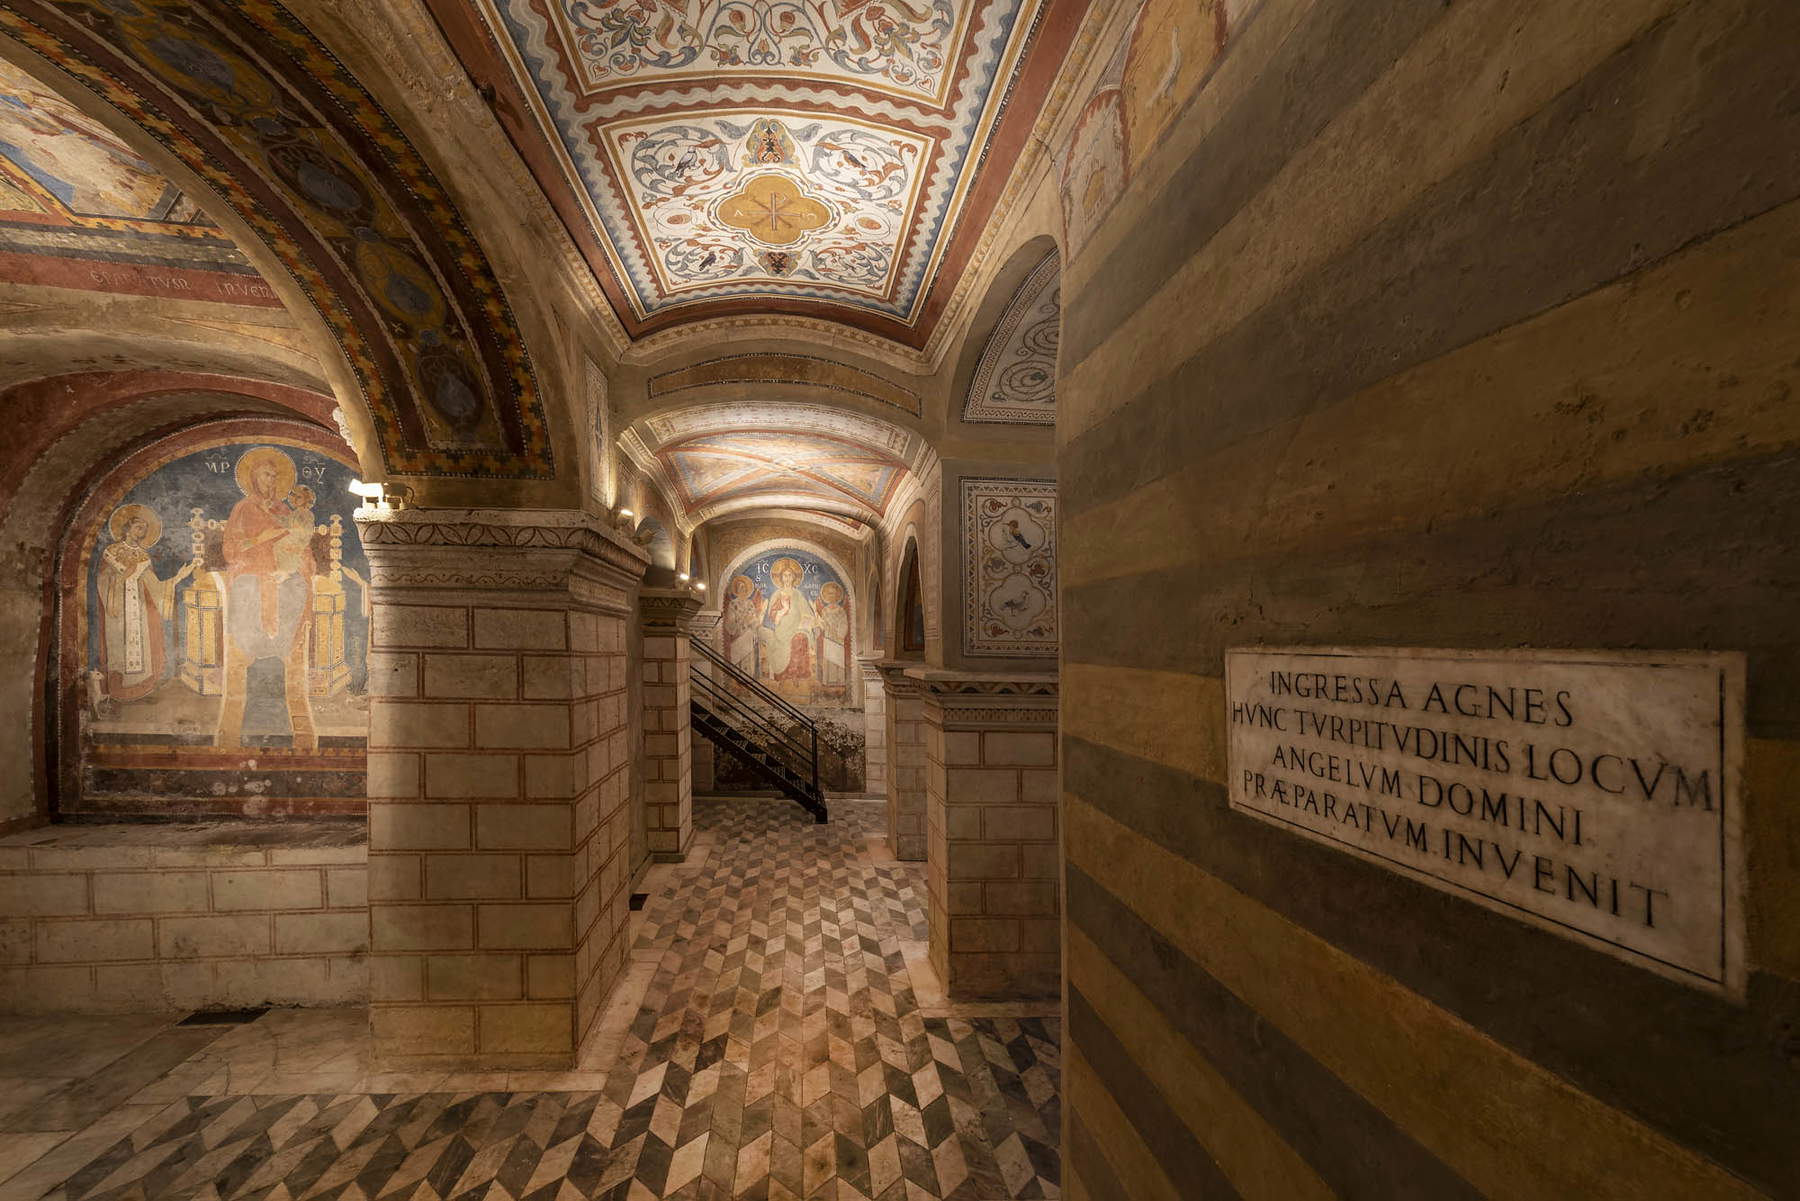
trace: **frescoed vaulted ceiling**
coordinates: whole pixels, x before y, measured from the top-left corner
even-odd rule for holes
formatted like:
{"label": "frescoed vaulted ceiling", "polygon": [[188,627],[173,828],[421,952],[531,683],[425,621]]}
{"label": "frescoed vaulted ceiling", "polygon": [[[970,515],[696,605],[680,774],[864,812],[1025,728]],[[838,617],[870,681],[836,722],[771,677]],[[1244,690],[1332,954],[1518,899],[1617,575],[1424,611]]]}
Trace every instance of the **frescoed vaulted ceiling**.
{"label": "frescoed vaulted ceiling", "polygon": [[523,114],[513,135],[599,273],[628,332],[634,335],[705,316],[771,311],[832,317],[919,346],[929,334],[933,292],[955,286],[972,214],[992,206],[1074,25],[1081,0],[429,0],[473,73],[502,88]]}
{"label": "frescoed vaulted ceiling", "polygon": [[881,519],[928,452],[920,437],[874,418],[819,405],[770,403],[693,406],[641,420],[625,435],[628,453],[662,477],[680,502],[690,523],[751,507],[814,510],[859,520]]}
{"label": "frescoed vaulted ceiling", "polygon": [[241,253],[189,196],[116,136],[23,69],[0,60],[0,282],[275,307],[280,301]]}

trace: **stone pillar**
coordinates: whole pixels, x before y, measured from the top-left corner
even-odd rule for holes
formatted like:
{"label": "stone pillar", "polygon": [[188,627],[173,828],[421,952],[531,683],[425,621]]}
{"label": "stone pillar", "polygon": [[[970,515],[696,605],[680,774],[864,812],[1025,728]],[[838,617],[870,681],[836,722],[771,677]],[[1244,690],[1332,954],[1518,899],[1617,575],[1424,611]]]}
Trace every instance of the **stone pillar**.
{"label": "stone pillar", "polygon": [[448,1060],[488,1067],[568,1066],[626,960],[630,749],[627,743],[626,664],[632,595],[646,566],[645,553],[577,511],[363,510],[357,521],[371,569],[369,800],[369,911],[371,931],[371,1024],[377,1053],[387,1061]]}
{"label": "stone pillar", "polygon": [[653,859],[660,862],[679,862],[685,857],[694,834],[692,815],[692,726],[689,705],[692,624],[701,602],[687,589],[645,589],[641,595],[640,612],[643,663],[644,796],[648,847]]}
{"label": "stone pillar", "polygon": [[926,757],[930,958],[948,995],[955,1000],[1054,998],[1060,990],[1058,770],[1057,761],[1058,681],[1057,675],[988,675],[913,667],[907,674],[921,685]]}
{"label": "stone pillar", "polygon": [[871,796],[887,796],[888,756],[887,751],[888,741],[886,696],[878,661],[873,658],[859,659],[863,680],[863,706],[865,729],[865,758],[864,791]]}
{"label": "stone pillar", "polygon": [[886,709],[888,829],[891,850],[897,859],[915,861],[926,860],[926,778],[924,714],[919,681],[908,675],[906,669],[920,667],[915,661],[883,660],[875,664],[882,679]]}

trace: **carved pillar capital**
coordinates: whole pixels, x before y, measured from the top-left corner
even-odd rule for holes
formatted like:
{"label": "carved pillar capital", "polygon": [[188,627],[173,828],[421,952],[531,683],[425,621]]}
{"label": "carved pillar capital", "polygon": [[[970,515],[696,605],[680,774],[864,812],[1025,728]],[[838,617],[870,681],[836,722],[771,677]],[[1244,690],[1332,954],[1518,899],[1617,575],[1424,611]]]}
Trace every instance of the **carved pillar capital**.
{"label": "carved pillar capital", "polygon": [[647,631],[693,634],[697,632],[697,620],[702,601],[686,589],[646,588],[640,592],[639,604],[641,625]]}
{"label": "carved pillar capital", "polygon": [[921,668],[922,664],[915,660],[864,659],[862,663],[878,672],[888,696],[899,699],[914,698],[922,694],[920,681],[908,674],[909,670]]}
{"label": "carved pillar capital", "polygon": [[984,673],[949,671],[910,664],[905,674],[917,690],[943,713],[942,721],[945,729],[1040,729],[1057,727],[1059,706],[1059,675],[1055,673]]}
{"label": "carved pillar capital", "polygon": [[617,614],[629,613],[631,591],[639,584],[648,565],[648,554],[617,532],[604,528],[590,515],[574,510],[413,509],[391,511],[358,509],[355,520],[371,570],[371,586],[378,591],[421,590],[484,593],[558,593],[577,607]]}

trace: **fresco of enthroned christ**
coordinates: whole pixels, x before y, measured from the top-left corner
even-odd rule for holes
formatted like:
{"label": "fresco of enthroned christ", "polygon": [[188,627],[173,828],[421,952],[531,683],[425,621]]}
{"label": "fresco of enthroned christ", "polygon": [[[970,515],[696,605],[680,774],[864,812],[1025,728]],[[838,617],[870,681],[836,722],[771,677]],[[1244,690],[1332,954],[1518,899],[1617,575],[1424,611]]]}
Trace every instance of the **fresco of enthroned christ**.
{"label": "fresco of enthroned christ", "polygon": [[815,606],[800,589],[805,571],[796,559],[785,557],[776,560],[769,570],[775,591],[768,603],[764,621],[765,665],[767,674],[779,692],[803,700],[810,700],[816,676],[814,657],[814,639],[820,628]]}
{"label": "fresco of enthroned christ", "polygon": [[721,645],[728,663],[762,682],[792,703],[840,706],[850,702],[849,681],[853,640],[849,593],[834,569],[808,552],[784,548],[760,556],[727,575],[721,615]]}

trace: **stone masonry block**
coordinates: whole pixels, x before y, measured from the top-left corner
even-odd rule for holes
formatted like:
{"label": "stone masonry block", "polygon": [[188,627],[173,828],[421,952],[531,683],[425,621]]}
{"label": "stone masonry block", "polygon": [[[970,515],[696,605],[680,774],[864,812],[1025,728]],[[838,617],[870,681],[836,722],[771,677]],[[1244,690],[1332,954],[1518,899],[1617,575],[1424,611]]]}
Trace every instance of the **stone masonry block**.
{"label": "stone masonry block", "polygon": [[96,873],[93,877],[94,909],[95,914],[145,914],[206,912],[209,908],[207,872],[199,871],[149,871],[121,873]]}
{"label": "stone masonry block", "polygon": [[983,911],[989,915],[1050,916],[1056,914],[1058,906],[1056,885],[1053,881],[1020,881],[1016,882],[986,882],[981,886],[984,891]]}
{"label": "stone masonry block", "polygon": [[563,611],[522,609],[493,609],[479,608],[474,611],[474,646],[481,649],[566,650],[566,620]]}
{"label": "stone masonry block", "polygon": [[527,699],[566,699],[576,695],[576,681],[584,678],[580,660],[562,656],[526,656],[522,661],[522,696]]}
{"label": "stone masonry block", "polygon": [[569,955],[530,955],[527,960],[527,995],[534,1000],[568,999],[574,995],[574,957]]}
{"label": "stone masonry block", "polygon": [[981,809],[984,835],[990,840],[1043,841],[1055,840],[1056,835],[1056,815],[1052,808],[1040,806],[986,806]]}
{"label": "stone masonry block", "polygon": [[370,923],[367,913],[285,913],[275,915],[275,949],[277,954],[349,955],[366,952],[370,941]]}
{"label": "stone masonry block", "polygon": [[474,1007],[449,1005],[423,1006],[402,1005],[398,1006],[378,1005],[371,1007],[371,1030],[376,1040],[388,1053],[398,1055],[470,1055],[476,1051]]}
{"label": "stone masonry block", "polygon": [[177,917],[160,919],[158,923],[158,949],[161,957],[166,959],[268,956],[272,949],[270,915],[262,913],[229,916]]}
{"label": "stone masonry block", "polygon": [[573,915],[568,904],[552,903],[548,904],[486,904],[478,906],[478,945],[484,949],[530,949],[557,950],[574,946]]}
{"label": "stone masonry block", "polygon": [[399,900],[416,900],[422,896],[423,867],[422,856],[415,854],[392,854],[377,852],[370,855],[367,871],[366,890],[368,897],[376,901]]}
{"label": "stone masonry block", "polygon": [[368,955],[366,961],[368,965],[370,996],[372,1001],[403,1001],[424,999],[424,969],[425,957],[416,955]]}
{"label": "stone masonry block", "polygon": [[476,816],[477,845],[484,850],[534,850],[545,851],[568,850],[573,846],[572,810],[567,804],[510,803],[478,805]]}
{"label": "stone masonry block", "polygon": [[1056,758],[1056,733],[1048,730],[1023,732],[989,731],[982,733],[984,761],[991,765],[1054,766]]}
{"label": "stone masonry block", "polygon": [[424,696],[434,698],[513,699],[518,695],[518,666],[515,656],[492,654],[426,654],[424,658]]}
{"label": "stone masonry block", "polygon": [[457,748],[470,746],[469,708],[466,704],[379,700],[370,706],[369,746],[381,748]]}
{"label": "stone masonry block", "polygon": [[1054,770],[1036,769],[1026,769],[1021,772],[1021,799],[1026,803],[1053,807],[1059,802],[1059,790],[1057,774]]}
{"label": "stone masonry block", "polygon": [[327,890],[326,903],[329,908],[366,908],[369,894],[368,883],[369,872],[366,866],[331,868],[326,871]]}
{"label": "stone masonry block", "polygon": [[955,952],[994,952],[1019,950],[1017,921],[1006,918],[959,918],[950,919],[950,951]]}
{"label": "stone masonry block", "polygon": [[489,899],[518,897],[522,890],[522,867],[519,855],[513,854],[438,854],[425,857],[425,896],[429,899]]}
{"label": "stone masonry block", "polygon": [[993,804],[1015,803],[1018,798],[1018,772],[1014,770],[954,769],[948,770],[945,795],[946,801],[953,804],[968,803]]}
{"label": "stone masonry block", "polygon": [[474,944],[473,909],[468,905],[416,905],[378,904],[371,907],[370,916],[372,947],[379,952],[471,949]]}
{"label": "stone masonry block", "polygon": [[0,877],[0,914],[19,917],[52,915],[84,916],[89,913],[88,878],[84,873],[59,874],[33,873]]}
{"label": "stone masonry block", "polygon": [[980,734],[971,732],[947,732],[944,736],[944,763],[955,766],[976,766],[982,763]]}
{"label": "stone masonry block", "polygon": [[154,953],[152,923],[149,919],[43,920],[36,927],[36,960],[41,963],[86,963],[151,958]]}
{"label": "stone masonry block", "polygon": [[213,906],[216,911],[266,910],[319,908],[324,904],[322,873],[315,869],[259,871],[225,871],[212,873]]}
{"label": "stone masonry block", "polygon": [[369,805],[369,834],[371,851],[404,850],[451,850],[469,848],[471,836],[470,806],[461,804],[388,804],[373,802]]}
{"label": "stone masonry block", "polygon": [[367,656],[368,674],[367,691],[370,696],[406,698],[419,696],[419,655],[414,652],[370,652]]}
{"label": "stone masonry block", "polygon": [[372,751],[367,754],[366,795],[371,798],[415,798],[420,795],[421,785],[420,758],[418,754],[409,752],[388,753]]}
{"label": "stone masonry block", "polygon": [[440,754],[426,755],[426,792],[428,796],[447,798],[497,798],[517,796],[520,789],[518,756],[509,754]]}
{"label": "stone masonry block", "polygon": [[1020,848],[1012,845],[1001,845],[956,843],[949,846],[947,852],[947,878],[952,880],[983,879],[1017,879],[1021,872]]}
{"label": "stone masonry block", "polygon": [[571,745],[570,707],[565,704],[477,704],[476,709],[476,745],[485,748],[565,748]]}
{"label": "stone masonry block", "polygon": [[569,1004],[482,1005],[479,1010],[479,1046],[483,1053],[525,1053],[550,1054],[570,1051],[573,1047],[573,1014]]}
{"label": "stone masonry block", "polygon": [[517,1000],[523,995],[523,968],[521,956],[478,954],[474,955],[430,955],[425,960],[426,995],[433,1000]]}
{"label": "stone masonry block", "polygon": [[402,647],[451,648],[468,646],[468,612],[461,607],[418,606],[393,604],[381,604],[375,608],[372,619],[371,648]]}

